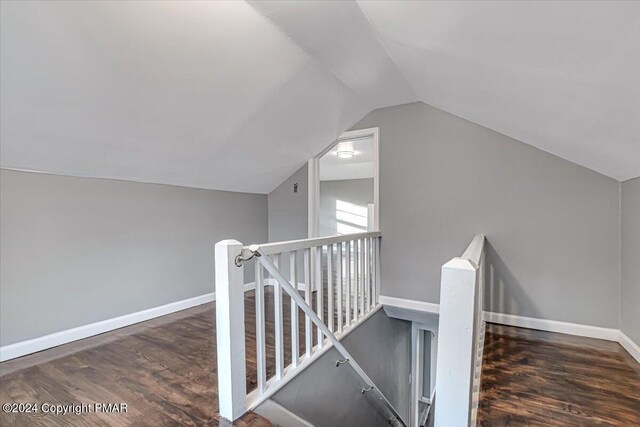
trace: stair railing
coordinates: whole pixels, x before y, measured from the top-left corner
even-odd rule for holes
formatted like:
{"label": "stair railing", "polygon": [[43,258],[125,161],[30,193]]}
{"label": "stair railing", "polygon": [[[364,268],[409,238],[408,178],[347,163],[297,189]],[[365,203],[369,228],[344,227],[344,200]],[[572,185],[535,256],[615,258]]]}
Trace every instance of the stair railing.
{"label": "stair railing", "polygon": [[390,421],[395,421],[404,426],[405,425],[397,411],[371,379],[342,344],[317,315],[275,265],[268,256],[264,256],[259,247],[252,251],[259,257],[259,261],[272,276],[276,279],[283,289],[295,302],[298,305],[342,356],[344,359],[336,363],[337,366],[345,363],[350,365],[355,371],[365,384],[361,391],[362,394],[371,392],[376,394],[378,398],[387,412]]}
{"label": "stair railing", "polygon": [[[374,394],[391,422],[405,426],[398,413],[371,379],[340,342],[343,337],[381,308],[378,299],[380,283],[379,260],[380,231],[246,246],[232,239],[216,243],[216,318],[218,361],[218,390],[220,415],[225,419],[234,420],[259,405],[330,348],[334,346],[344,359],[335,365],[350,364],[363,382],[362,393]],[[247,395],[246,382],[245,327],[243,263],[254,259],[257,388]],[[267,378],[265,331],[265,287],[269,285],[273,286],[275,353],[275,371],[271,378]],[[290,299],[291,364],[285,366],[283,290]],[[300,354],[298,306],[304,314],[304,354]],[[282,271],[284,261],[288,262],[289,278]],[[325,322],[324,294],[327,290],[327,310]],[[298,272],[298,259],[303,261],[304,268]],[[317,332],[315,340],[311,325],[316,325]],[[315,292],[316,311],[312,306]],[[271,278],[264,278],[265,270]]]}

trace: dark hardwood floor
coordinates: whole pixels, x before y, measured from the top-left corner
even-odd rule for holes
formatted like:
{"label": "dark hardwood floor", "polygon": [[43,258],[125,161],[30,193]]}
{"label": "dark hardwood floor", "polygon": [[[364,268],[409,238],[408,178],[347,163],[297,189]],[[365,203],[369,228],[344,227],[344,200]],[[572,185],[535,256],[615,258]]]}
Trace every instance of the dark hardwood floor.
{"label": "dark hardwood floor", "polygon": [[484,348],[480,398],[478,413],[478,426],[640,426],[640,365],[618,343],[526,329],[487,324]]}
{"label": "dark hardwood floor", "polygon": [[[215,304],[204,305],[0,364],[0,402],[64,404],[75,403],[127,403],[127,413],[45,414],[41,411],[34,414],[16,414],[0,412],[0,426],[13,426],[205,426],[226,425],[218,417],[215,335]],[[618,343],[488,324],[485,342],[478,424],[485,426],[640,426],[640,366]],[[247,388],[252,391],[256,384],[254,295],[248,291],[245,301],[247,369]],[[274,372],[273,292],[267,287],[266,300],[267,369],[269,378]],[[252,412],[234,424],[247,427],[272,426],[271,422]],[[290,331],[289,298],[284,297],[285,331]],[[285,360],[291,360],[290,333],[285,333]],[[304,324],[300,321],[300,354],[304,352]]]}
{"label": "dark hardwood floor", "polygon": [[[0,364],[0,402],[64,404],[100,402],[109,403],[127,403],[127,413],[98,413],[57,415],[44,413],[20,414],[0,412],[0,425],[5,426],[129,426],[200,425],[213,426],[219,424],[217,392],[215,322],[215,307],[212,303],[179,312]],[[255,332],[255,301],[253,292],[247,292],[245,299],[247,370],[247,387],[250,391],[256,387]],[[274,358],[273,291],[268,287],[266,293],[266,312],[267,362],[268,378],[274,374]],[[286,361],[291,360],[289,297],[284,297]],[[272,426],[270,422],[256,414],[250,413],[234,424],[241,426]],[[300,322],[301,354],[304,350],[304,323]]]}

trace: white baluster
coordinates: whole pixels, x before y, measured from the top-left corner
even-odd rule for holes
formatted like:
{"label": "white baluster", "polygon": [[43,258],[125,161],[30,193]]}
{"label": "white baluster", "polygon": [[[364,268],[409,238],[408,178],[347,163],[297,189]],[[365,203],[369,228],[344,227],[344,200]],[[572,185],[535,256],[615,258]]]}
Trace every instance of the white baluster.
{"label": "white baluster", "polygon": [[354,239],[353,244],[353,249],[354,253],[353,258],[354,284],[353,282],[353,318],[356,323],[358,319],[359,293],[359,288],[360,284],[359,277],[359,241]]}
{"label": "white baluster", "polygon": [[334,297],[333,274],[333,244],[329,244],[327,247],[327,285],[328,305],[328,309],[327,324],[330,331],[334,333]]}
{"label": "white baluster", "polygon": [[[316,279],[315,281],[316,285],[316,296],[317,314],[320,320],[324,322],[323,297],[323,283],[322,279],[323,277],[322,264],[323,246],[316,247],[315,273]],[[317,328],[317,341],[318,349],[322,348],[324,343],[324,336],[322,330],[319,328]]]}
{"label": "white baluster", "polygon": [[343,271],[343,246],[341,242],[337,244],[337,254],[336,265],[337,271],[336,275],[337,297],[337,329],[340,334],[343,329],[343,279],[342,275]]}
{"label": "white baluster", "polygon": [[258,389],[262,394],[266,389],[266,364],[265,321],[264,282],[263,269],[259,262],[255,262],[255,314],[256,336],[256,359],[257,375]]}
{"label": "white baluster", "polygon": [[363,239],[363,249],[364,271],[363,277],[364,279],[364,311],[368,312],[370,308],[370,259],[369,252],[370,246],[368,237],[367,239]]}
{"label": "white baluster", "polygon": [[361,317],[364,316],[365,310],[365,268],[366,256],[365,243],[364,239],[360,239],[360,276],[359,290],[360,288],[359,296],[359,300],[360,308],[359,312]]}
{"label": "white baluster", "polygon": [[376,279],[377,281],[376,272],[376,267],[377,261],[376,253],[376,249],[377,238],[371,238],[370,240],[371,248],[371,252],[370,250],[371,256],[371,307],[376,307]]}
{"label": "white baluster", "polygon": [[375,249],[376,239],[371,237],[370,242],[370,250],[371,262],[370,266],[371,278],[371,302],[370,300],[371,307],[375,307],[376,304],[375,299],[375,269],[377,261],[375,255]]}
{"label": "white baluster", "polygon": [[381,240],[378,236],[375,240],[375,256],[376,260],[375,267],[375,278],[376,276],[375,285],[375,299],[374,303],[377,305],[379,300],[380,290],[381,292],[382,277],[380,272],[381,262]]}
{"label": "white baluster", "polygon": [[[292,363],[293,368],[298,366],[299,352],[299,330],[298,307],[294,300],[291,298],[290,302],[291,318],[291,341]],[[290,254],[290,279],[292,284],[297,288],[297,266],[296,251],[292,251]]]}
{"label": "white baluster", "polygon": [[[275,376],[279,381],[282,377],[284,366],[284,348],[283,317],[282,288],[278,281],[272,278],[274,291],[274,314],[275,348]],[[273,254],[275,266],[279,269],[280,265],[281,254]]]}
{"label": "white baluster", "polygon": [[351,241],[347,241],[345,244],[346,253],[345,256],[345,289],[346,287],[345,296],[346,307],[345,310],[345,316],[346,328],[350,327],[351,323],[351,286],[352,282],[351,277]]}
{"label": "white baluster", "polygon": [[[304,249],[304,268],[305,290],[305,301],[310,307],[312,304],[312,300],[311,296],[312,292],[311,273],[311,258],[310,249]],[[307,356],[311,357],[312,351],[312,322],[309,317],[305,315],[305,349]]]}

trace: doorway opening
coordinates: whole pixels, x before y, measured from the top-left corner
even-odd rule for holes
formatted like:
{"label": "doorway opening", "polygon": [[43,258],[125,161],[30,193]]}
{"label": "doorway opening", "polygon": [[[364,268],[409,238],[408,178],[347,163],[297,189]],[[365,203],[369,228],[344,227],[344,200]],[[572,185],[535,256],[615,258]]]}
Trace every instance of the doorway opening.
{"label": "doorway opening", "polygon": [[379,192],[378,188],[379,160],[379,128],[372,128],[345,132],[330,146],[317,156],[309,161],[309,237],[329,236],[374,231],[379,229],[378,216]]}

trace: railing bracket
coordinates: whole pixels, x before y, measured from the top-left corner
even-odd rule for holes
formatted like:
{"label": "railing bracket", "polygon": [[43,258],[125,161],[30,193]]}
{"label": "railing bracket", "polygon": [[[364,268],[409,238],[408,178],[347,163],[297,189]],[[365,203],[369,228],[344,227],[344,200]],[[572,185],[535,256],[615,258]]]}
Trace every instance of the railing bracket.
{"label": "railing bracket", "polygon": [[365,394],[367,392],[371,391],[373,388],[373,386],[369,386],[368,388],[362,388],[361,393],[361,394]]}
{"label": "railing bracket", "polygon": [[338,360],[336,363],[336,367],[340,367],[339,366],[348,362],[349,362],[349,359],[345,359],[343,360]]}
{"label": "railing bracket", "polygon": [[[251,245],[248,249],[244,249],[240,254],[235,257],[235,264],[237,267],[241,267],[243,263],[252,259],[255,257],[259,257],[262,255],[258,251],[259,245]],[[248,255],[244,254],[248,251]]]}

